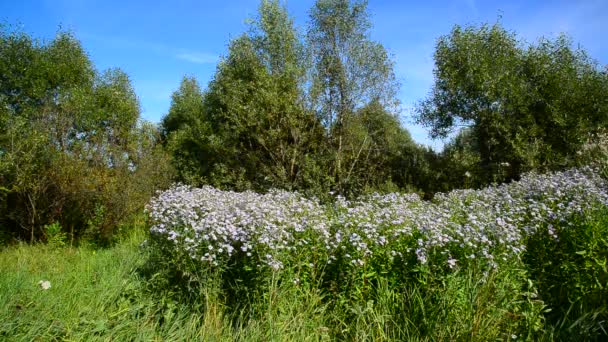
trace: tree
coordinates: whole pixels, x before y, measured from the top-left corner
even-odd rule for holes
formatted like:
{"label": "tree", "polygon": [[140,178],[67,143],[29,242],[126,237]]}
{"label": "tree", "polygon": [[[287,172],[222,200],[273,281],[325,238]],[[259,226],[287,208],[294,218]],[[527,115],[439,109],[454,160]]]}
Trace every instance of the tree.
{"label": "tree", "polygon": [[[308,33],[308,47],[313,59],[312,84],[310,95],[313,107],[324,124],[330,143],[328,147],[333,160],[331,170],[337,190],[343,192],[348,182],[362,174],[354,176],[352,172],[356,164],[364,167],[361,157],[369,154],[373,148],[382,148],[369,143],[369,139],[364,136],[355,144],[351,138],[360,133],[347,131],[357,126],[354,122],[359,114],[369,111],[372,107],[388,113],[394,113],[397,103],[395,96],[398,88],[393,71],[393,64],[382,44],[370,40],[369,33],[371,25],[366,1],[332,0],[318,0],[312,8]],[[368,105],[368,111],[360,111]]]}
{"label": "tree", "polygon": [[408,131],[402,127],[397,116],[389,112],[377,100],[372,102],[358,110],[349,120],[345,121],[343,144],[345,160],[351,160],[342,180],[342,189],[346,194],[355,195],[364,190],[379,190],[394,191],[398,189],[412,189],[413,177],[417,165],[416,154],[419,147],[412,139]]}
{"label": "tree", "polygon": [[[397,85],[393,72],[393,63],[383,47],[369,38],[370,23],[365,2],[335,1],[318,1],[311,13],[311,22],[306,41],[302,39],[283,5],[278,1],[263,0],[259,8],[259,14],[247,32],[230,42],[227,56],[221,60],[200,105],[198,91],[193,91],[192,97],[184,97],[184,84],[174,96],[174,102],[163,124],[169,140],[186,142],[172,149],[178,170],[187,169],[197,176],[182,176],[182,180],[192,183],[208,183],[218,187],[265,190],[272,187],[310,191],[322,196],[332,189],[344,194],[355,195],[364,189],[397,182],[399,187],[404,187],[415,163],[407,158],[417,147],[398,121],[396,97]],[[195,99],[192,106],[183,104],[182,97]]]}
{"label": "tree", "polygon": [[162,118],[161,125],[162,133],[165,139],[173,132],[178,130],[186,126],[195,126],[200,122],[204,114],[203,101],[203,93],[196,79],[193,77],[184,76],[180,84],[180,88],[172,94],[172,101],[169,111],[166,116]]}
{"label": "tree", "polygon": [[161,120],[161,133],[165,144],[171,154],[177,174],[178,180],[195,185],[204,184],[204,178],[209,172],[214,160],[210,146],[211,138],[210,124],[204,107],[202,90],[194,77],[183,77],[179,89],[172,94],[172,101],[168,114]]}
{"label": "tree", "polygon": [[[252,188],[263,190],[273,186],[291,189],[302,188],[315,176],[306,170],[314,169],[311,156],[319,139],[321,130],[314,114],[305,108],[302,89],[305,79],[305,63],[301,41],[285,8],[277,1],[262,1],[259,8],[259,16],[253,23],[249,31],[231,42],[228,54],[219,64],[215,75],[203,97],[203,110],[195,114],[208,129],[192,135],[186,131],[195,125],[181,118],[176,121],[184,127],[175,135],[192,136],[188,160],[193,161],[192,157],[201,156],[199,170],[202,181],[221,187],[243,189]],[[170,114],[175,112],[178,105],[175,101],[166,120],[167,124],[177,116]]]}
{"label": "tree", "polygon": [[499,181],[517,178],[522,172],[534,169],[559,168],[569,165],[588,132],[593,131],[607,123],[608,102],[603,94],[608,92],[606,74],[599,70],[596,63],[589,58],[583,50],[571,50],[571,41],[563,35],[554,40],[541,39],[538,44],[526,46],[513,33],[506,30],[497,23],[491,26],[455,26],[450,34],[442,37],[438,41],[435,53],[435,85],[429,98],[422,102],[418,109],[418,120],[431,128],[432,137],[445,136],[456,127],[462,125],[471,126],[480,160],[480,176],[483,182]]}
{"label": "tree", "polygon": [[170,172],[164,161],[163,153],[154,147],[157,140],[139,120],[139,103],[128,76],[118,69],[111,69],[101,73],[97,72],[78,40],[69,32],[59,32],[53,40],[43,43],[31,38],[28,34],[2,26],[0,32],[0,193],[3,203],[0,207],[0,222],[3,232],[17,238],[45,239],[45,224],[59,223],[72,238],[83,236],[86,230],[96,231],[95,235],[108,238],[119,224],[142,208],[156,186],[164,182],[168,175],[152,178],[145,177],[145,173],[153,171],[147,165],[154,161],[155,169]]}

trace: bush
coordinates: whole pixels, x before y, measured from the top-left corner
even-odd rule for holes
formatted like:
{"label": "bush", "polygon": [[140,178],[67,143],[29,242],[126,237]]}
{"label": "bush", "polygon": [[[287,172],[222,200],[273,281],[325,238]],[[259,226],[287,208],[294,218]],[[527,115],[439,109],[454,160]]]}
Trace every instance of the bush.
{"label": "bush", "polygon": [[[588,211],[598,206],[605,208],[608,203],[607,183],[589,169],[573,170],[543,175],[528,174],[521,181],[475,191],[463,190],[437,195],[433,202],[422,201],[417,195],[371,195],[352,202],[338,196],[332,204],[324,205],[295,193],[276,191],[265,194],[225,192],[208,187],[194,189],[184,186],[175,187],[155,197],[148,207],[152,225],[148,248],[156,255],[155,262],[160,274],[172,275],[166,282],[191,292],[195,296],[212,283],[223,299],[236,311],[249,306],[249,312],[265,312],[251,307],[253,299],[271,295],[275,288],[295,285],[305,291],[319,291],[332,312],[336,312],[333,324],[338,327],[343,321],[345,331],[335,331],[342,338],[359,338],[360,331],[347,331],[349,322],[385,312],[396,327],[406,323],[419,336],[440,336],[446,339],[463,338],[480,332],[480,325],[470,325],[471,320],[495,329],[477,338],[510,339],[510,333],[534,338],[543,326],[546,288],[545,282],[536,280],[539,268],[523,262],[528,256],[527,243],[533,251],[535,239],[540,236],[568,237]],[[590,287],[597,278],[580,280]],[[569,258],[560,256],[559,262],[570,265]],[[438,328],[445,321],[453,322],[452,326]],[[403,331],[391,331],[404,339]],[[581,271],[580,263],[571,268]]]}
{"label": "bush", "polygon": [[44,227],[46,237],[46,241],[50,246],[57,247],[64,247],[67,236],[63,231],[62,233],[62,226],[56,222],[45,226]]}
{"label": "bush", "polygon": [[59,224],[72,242],[83,236],[86,228],[90,232],[89,236],[101,240],[110,240],[117,226],[131,215],[141,210],[155,190],[168,185],[171,174],[167,155],[156,145],[159,139],[156,127],[139,120],[139,103],[127,75],[116,68],[98,73],[77,39],[70,32],[59,32],[53,41],[42,43],[19,31],[12,31],[3,24],[0,28],[0,74],[2,78],[0,86],[0,229],[4,239],[45,240],[45,225]]}
{"label": "bush", "polygon": [[552,311],[547,315],[551,324],[565,328],[562,334],[570,339],[576,336],[578,340],[588,340],[601,334],[607,335],[608,304],[608,211],[605,207],[588,212],[583,218],[573,219],[569,225],[556,226],[545,232],[530,237],[524,259],[531,277],[538,286],[540,297]]}
{"label": "bush", "polygon": [[597,168],[598,172],[604,179],[608,179],[608,129],[600,129],[597,133],[589,135],[586,142],[578,152],[577,157],[579,164],[584,165],[592,165]]}

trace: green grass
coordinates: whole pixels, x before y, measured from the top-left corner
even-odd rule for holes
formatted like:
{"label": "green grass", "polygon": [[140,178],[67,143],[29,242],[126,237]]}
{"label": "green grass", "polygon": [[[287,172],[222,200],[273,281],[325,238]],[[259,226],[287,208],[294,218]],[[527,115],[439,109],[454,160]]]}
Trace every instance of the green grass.
{"label": "green grass", "polygon": [[[322,316],[322,306],[320,299],[293,292],[274,291],[272,298],[261,298],[260,302],[266,302],[267,312],[260,317],[243,322],[226,317],[219,302],[206,301],[204,315],[200,306],[177,302],[164,293],[152,293],[145,278],[138,271],[144,264],[146,259],[138,247],[143,239],[143,234],[134,234],[129,238],[108,249],[57,247],[24,244],[10,247],[0,251],[0,340],[21,341],[71,340],[78,341],[102,340],[106,341],[195,340],[217,341],[232,340],[325,340],[326,330],[314,316]],[[42,280],[51,281],[51,289],[43,290],[38,284]],[[302,305],[288,305],[296,302]]]}
{"label": "green grass", "polygon": [[[577,336],[585,340],[601,340],[605,335],[606,304],[576,301],[571,308],[548,297],[556,288],[545,285],[565,276],[571,278],[574,286],[592,284],[581,293],[581,298],[606,298],[605,284],[596,285],[575,277],[577,268],[596,275],[595,279],[603,279],[608,272],[605,266],[606,247],[608,212],[604,212],[578,225],[583,231],[595,233],[591,238],[581,233],[556,246],[542,245],[544,253],[586,249],[588,253],[564,254],[562,266],[545,270],[552,265],[523,263],[485,276],[471,267],[440,278],[429,275],[426,279],[398,286],[380,281],[367,293],[323,294],[315,284],[294,284],[288,270],[275,276],[260,288],[259,293],[239,300],[246,305],[232,307],[215,284],[203,285],[198,295],[184,298],[174,286],[164,285],[158,274],[151,272],[148,256],[139,246],[147,235],[140,229],[110,248],[96,248],[92,246],[60,247],[21,244],[7,247],[0,252],[0,340],[15,341],[57,340],[80,341],[159,341],[172,340],[199,341],[322,341],[345,340],[368,341],[402,340],[417,341],[568,340]],[[42,280],[51,281],[51,289],[43,290],[38,284]],[[598,265],[588,263],[597,259]]]}
{"label": "green grass", "polygon": [[[55,248],[43,245],[21,245],[10,247],[0,253],[0,267],[3,276],[0,281],[0,337],[23,340],[62,338],[80,340],[103,336],[109,339],[123,337],[123,333],[132,333],[138,331],[142,338],[154,330],[153,323],[140,313],[146,311],[145,303],[131,304],[128,294],[136,292],[141,284],[134,271],[142,261],[137,249],[137,242],[140,238],[134,237],[110,249],[76,248]],[[51,289],[42,290],[37,283],[42,280],[51,281]]]}
{"label": "green grass", "polygon": [[[474,281],[475,275],[455,275],[443,286],[431,291],[412,287],[405,295],[380,286],[378,300],[361,303],[349,300],[330,308],[315,290],[296,286],[269,284],[270,290],[251,303],[256,312],[231,312],[212,293],[200,294],[205,302],[193,305],[172,299],[171,293],[153,292],[145,278],[138,271],[144,266],[145,258],[138,246],[143,239],[143,234],[136,234],[110,248],[105,249],[60,247],[56,248],[44,245],[19,245],[10,247],[0,252],[0,339],[15,341],[50,340],[139,340],[143,341],[158,340],[326,341],[338,338],[357,340],[397,340],[406,337],[411,340],[444,340],[458,338],[470,340],[484,340],[489,336],[510,336],[509,329],[500,329],[509,325],[510,316],[506,313],[487,312],[493,307],[487,303],[509,300],[508,289],[498,289],[496,285],[509,283],[493,280],[480,284]],[[42,280],[50,280],[52,288],[44,290],[37,284]],[[432,301],[438,305],[429,306]]]}

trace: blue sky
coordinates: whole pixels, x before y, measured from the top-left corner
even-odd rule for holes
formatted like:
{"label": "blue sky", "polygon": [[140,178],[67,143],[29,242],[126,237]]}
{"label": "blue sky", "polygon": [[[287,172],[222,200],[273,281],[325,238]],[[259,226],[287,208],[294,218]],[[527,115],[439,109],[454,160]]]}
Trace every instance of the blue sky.
{"label": "blue sky", "polygon": [[[219,56],[225,54],[228,41],[246,30],[245,20],[255,16],[259,0],[202,1],[190,0],[154,1],[76,0],[8,1],[0,1],[0,21],[21,25],[25,31],[37,37],[48,39],[53,37],[59,26],[73,30],[98,68],[119,67],[130,75],[142,106],[142,117],[157,122],[168,111],[171,94],[178,86],[183,74],[195,75],[204,87],[212,76]],[[420,1],[368,0],[373,22],[372,38],[382,43],[394,57],[396,62],[395,72],[402,85],[400,95],[403,106],[402,121],[417,142],[440,147],[443,142],[430,140],[425,129],[412,123],[411,109],[416,102],[424,98],[433,84],[433,52],[436,39],[441,35],[448,33],[454,24],[493,22],[500,16],[505,27],[518,33],[521,38],[533,43],[541,36],[552,37],[564,31],[602,65],[608,65],[608,0],[534,1],[481,1],[471,0],[443,1]],[[315,0],[293,0],[285,2],[298,27],[304,29],[308,18],[308,11]]]}

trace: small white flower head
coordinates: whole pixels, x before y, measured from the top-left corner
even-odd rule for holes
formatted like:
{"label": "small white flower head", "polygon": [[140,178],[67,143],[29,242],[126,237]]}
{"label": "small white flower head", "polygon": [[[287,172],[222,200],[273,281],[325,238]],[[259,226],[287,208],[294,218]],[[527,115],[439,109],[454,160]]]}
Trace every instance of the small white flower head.
{"label": "small white flower head", "polygon": [[422,249],[420,248],[416,250],[416,253],[418,261],[423,265],[427,263],[427,257],[425,251]]}
{"label": "small white flower head", "polygon": [[50,281],[46,280],[40,280],[38,283],[41,289],[46,290],[50,289],[51,288],[51,284]]}
{"label": "small white flower head", "polygon": [[471,173],[468,171],[466,171],[464,175],[466,178],[470,178],[471,177]]}

